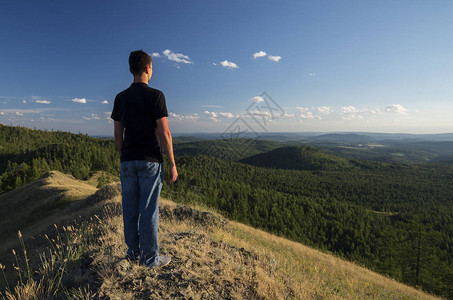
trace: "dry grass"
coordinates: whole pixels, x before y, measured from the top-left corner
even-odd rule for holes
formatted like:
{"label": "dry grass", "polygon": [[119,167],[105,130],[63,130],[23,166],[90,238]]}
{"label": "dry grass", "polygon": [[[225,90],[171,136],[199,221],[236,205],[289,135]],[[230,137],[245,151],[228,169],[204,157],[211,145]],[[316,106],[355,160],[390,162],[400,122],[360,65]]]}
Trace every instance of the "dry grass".
{"label": "dry grass", "polygon": [[[19,228],[26,237],[40,232],[46,227],[54,223],[57,218],[63,214],[67,217],[66,213],[75,211],[78,202],[90,195],[94,194],[98,189],[82,181],[76,180],[71,176],[55,171],[47,173],[40,179],[9,192],[0,195],[0,239],[3,241],[11,241],[15,236]],[[8,243],[2,243],[0,246],[0,252],[10,248],[14,244]],[[74,205],[68,209],[68,204]],[[14,238],[15,246],[17,244]]]}
{"label": "dry grass", "polygon": [[273,295],[269,298],[282,299],[287,298],[290,293],[297,299],[437,299],[437,298],[351,263],[308,247],[235,222],[231,222],[233,233],[219,231],[214,235],[214,239],[220,239],[232,245],[239,245],[250,251],[258,254],[258,258],[259,290],[258,295],[267,295],[272,291]]}
{"label": "dry grass", "polygon": [[[151,269],[125,259],[126,249],[124,242],[120,195],[98,202],[100,211],[95,214],[91,211],[91,218],[73,227],[55,227],[47,239],[46,260],[41,253],[40,262],[27,264],[27,257],[13,261],[15,267],[20,269],[21,281],[14,287],[12,281],[4,296],[8,299],[43,299],[49,295],[55,299],[267,299],[436,299],[431,296],[343,260],[302,245],[235,222],[228,222],[213,212],[203,213],[200,208],[181,207],[169,200],[161,199],[160,204],[161,219],[159,229],[160,253],[172,256],[172,263],[162,268]],[[24,249],[33,242],[20,240]]]}

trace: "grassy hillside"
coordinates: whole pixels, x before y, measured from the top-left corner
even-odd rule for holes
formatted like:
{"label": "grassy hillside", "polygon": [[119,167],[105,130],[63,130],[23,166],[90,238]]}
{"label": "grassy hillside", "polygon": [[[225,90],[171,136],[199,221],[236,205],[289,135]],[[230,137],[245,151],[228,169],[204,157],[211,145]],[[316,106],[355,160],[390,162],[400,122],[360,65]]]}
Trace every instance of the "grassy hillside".
{"label": "grassy hillside", "polygon": [[[118,184],[112,183],[81,201],[75,217],[64,214],[67,218],[58,220],[39,234],[30,235],[22,232],[12,254],[11,247],[2,247],[1,266],[9,284],[9,290],[3,281],[2,295],[12,299],[43,299],[50,296],[54,299],[132,299],[155,298],[200,299],[413,299],[436,299],[431,296],[338,258],[244,225],[226,220],[221,216],[198,207],[180,206],[166,199],[160,201],[161,218],[159,239],[162,253],[173,257],[171,264],[163,268],[149,269],[124,259],[126,248],[124,242],[121,212],[121,200]],[[35,182],[25,187],[28,193],[38,193],[45,188],[51,189],[56,186],[66,186],[68,193],[79,194],[75,186],[68,187],[75,179],[58,173],[50,173],[45,177],[47,181]],[[47,227],[39,220],[35,220],[34,227]],[[40,196],[41,201],[55,196],[50,194]],[[3,196],[20,197],[12,191]],[[79,186],[88,188],[85,182],[77,181]],[[20,278],[14,274],[21,273]]]}
{"label": "grassy hillside", "polygon": [[87,183],[76,180],[71,175],[65,175],[56,171],[47,173],[39,179],[9,192],[0,195],[0,240],[7,241],[17,234],[17,227],[26,233],[37,225],[34,223],[44,224],[48,219],[47,223],[52,224],[57,216],[62,214],[63,210],[67,205],[71,206],[69,211],[66,207],[65,212],[76,211],[80,201],[95,193],[97,189]]}

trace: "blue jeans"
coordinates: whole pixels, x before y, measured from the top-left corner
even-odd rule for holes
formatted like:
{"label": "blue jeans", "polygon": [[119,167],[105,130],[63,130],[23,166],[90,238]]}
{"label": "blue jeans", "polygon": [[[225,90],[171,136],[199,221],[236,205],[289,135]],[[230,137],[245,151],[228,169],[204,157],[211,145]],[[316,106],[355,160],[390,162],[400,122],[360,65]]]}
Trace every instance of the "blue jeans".
{"label": "blue jeans", "polygon": [[127,252],[127,256],[132,259],[139,259],[139,264],[153,267],[157,265],[158,261],[159,248],[158,243],[158,227],[159,215],[158,202],[163,180],[163,163],[136,160],[121,162],[122,204],[125,242],[128,248]]}

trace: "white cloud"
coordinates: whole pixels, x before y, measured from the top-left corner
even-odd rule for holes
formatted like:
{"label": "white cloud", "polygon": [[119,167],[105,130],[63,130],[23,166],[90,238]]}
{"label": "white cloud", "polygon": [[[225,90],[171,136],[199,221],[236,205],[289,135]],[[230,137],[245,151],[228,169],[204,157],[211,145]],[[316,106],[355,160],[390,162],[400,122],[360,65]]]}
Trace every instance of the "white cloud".
{"label": "white cloud", "polygon": [[360,114],[360,110],[356,108],[353,106],[348,106],[346,107],[341,107],[341,113],[343,114],[342,118],[346,120],[358,119],[362,119],[362,117]]}
{"label": "white cloud", "polygon": [[260,102],[264,102],[264,101],[263,97],[259,96],[254,96],[256,97],[253,97],[249,100],[256,103]]}
{"label": "white cloud", "polygon": [[360,112],[358,109],[353,106],[349,106],[345,107],[341,107],[341,112],[345,114],[357,113]]}
{"label": "white cloud", "polygon": [[321,106],[317,108],[317,111],[322,114],[326,114],[326,115],[330,114],[334,112],[334,109],[331,107],[325,106]]}
{"label": "white cloud", "polygon": [[287,118],[295,118],[295,114],[292,114],[284,113],[282,117]]}
{"label": "white cloud", "polygon": [[174,61],[179,63],[192,64],[194,64],[193,63],[188,56],[180,53],[175,53],[170,50],[166,49],[168,50],[163,51],[163,53],[169,60]]}
{"label": "white cloud", "polygon": [[316,116],[311,112],[309,108],[303,107],[296,107],[300,112],[299,117],[303,119],[321,119],[320,117]]}
{"label": "white cloud", "polygon": [[23,116],[24,114],[18,111],[17,110],[15,114],[19,116]]}
{"label": "white cloud", "polygon": [[96,114],[91,114],[90,117],[82,117],[83,119],[88,120],[100,120],[100,117]]}
{"label": "white cloud", "polygon": [[255,59],[261,57],[263,57],[267,55],[267,53],[263,51],[259,51],[259,52],[253,54],[253,58]]}
{"label": "white cloud", "polygon": [[250,111],[249,110],[248,115],[257,116],[263,118],[268,118],[268,119],[272,118],[272,116],[270,112],[266,111],[256,110],[252,110],[254,111]]}
{"label": "white cloud", "polygon": [[216,122],[219,121],[219,118],[226,118],[228,119],[235,118],[235,115],[229,112],[210,112],[206,110],[206,111],[203,112],[208,116],[208,118]]}
{"label": "white cloud", "polygon": [[0,112],[0,115],[5,115],[5,113],[4,112]]}
{"label": "white cloud", "polygon": [[380,110],[361,109],[357,109],[356,107],[352,106],[347,106],[345,107],[341,107],[340,111],[343,116],[341,117],[346,120],[358,119],[362,119],[364,114],[365,115],[370,115],[381,114]]}
{"label": "white cloud", "polygon": [[315,77],[316,75],[316,73],[308,73],[308,76],[311,77]]}
{"label": "white cloud", "polygon": [[161,55],[159,53],[155,52],[154,52],[150,55],[153,57],[161,57]]}
{"label": "white cloud", "polygon": [[208,115],[209,119],[210,119],[216,122],[219,120],[217,119],[218,115],[214,112],[204,111],[205,114]]}
{"label": "white cloud", "polygon": [[409,110],[403,107],[402,105],[398,104],[389,104],[385,109],[386,112],[399,114],[406,115],[408,114]]}
{"label": "white cloud", "polygon": [[74,102],[86,104],[86,99],[84,98],[75,98],[71,100]]}
{"label": "white cloud", "polygon": [[217,63],[213,62],[212,65],[217,66]]}
{"label": "white cloud", "polygon": [[231,69],[235,69],[240,67],[236,64],[232,62],[230,62],[226,60],[224,62],[223,60],[220,64],[224,67]]}
{"label": "white cloud", "polygon": [[219,112],[218,115],[226,118],[233,118],[235,117],[232,113],[228,112]]}
{"label": "white cloud", "polygon": [[23,100],[22,103],[26,104],[28,102],[25,100]]}
{"label": "white cloud", "polygon": [[104,104],[106,104],[110,103],[106,100],[105,100],[100,103]]}
{"label": "white cloud", "polygon": [[172,119],[173,118],[180,120],[198,120],[199,118],[198,114],[196,113],[188,115],[181,115],[171,112],[170,111],[169,115]]}
{"label": "white cloud", "polygon": [[283,57],[279,56],[276,56],[270,55],[269,54],[268,59],[276,62],[280,62],[278,61]]}
{"label": "white cloud", "polygon": [[52,101],[44,100],[37,100],[34,102],[42,104],[50,104],[51,102]]}

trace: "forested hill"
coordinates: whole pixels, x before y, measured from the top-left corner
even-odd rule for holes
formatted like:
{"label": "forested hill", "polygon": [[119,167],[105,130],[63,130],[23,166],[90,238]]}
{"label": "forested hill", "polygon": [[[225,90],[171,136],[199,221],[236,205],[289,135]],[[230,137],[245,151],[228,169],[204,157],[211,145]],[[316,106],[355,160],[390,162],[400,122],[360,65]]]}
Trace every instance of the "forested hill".
{"label": "forested hill", "polygon": [[119,158],[115,148],[114,141],[94,138],[81,134],[74,134],[66,132],[52,132],[0,125],[0,193],[11,190],[24,184],[35,180],[47,171],[55,170],[70,174],[79,179],[88,179],[90,173],[100,170],[119,175]]}
{"label": "forested hill", "polygon": [[180,177],[174,185],[165,185],[164,194],[177,201],[201,203],[219,210],[230,218],[289,238],[320,249],[324,249],[404,282],[453,299],[453,167],[430,164],[420,165],[403,165],[361,161],[359,167],[333,170],[304,170],[264,168],[203,155],[178,157],[177,162]]}
{"label": "forested hill", "polygon": [[350,168],[354,166],[346,159],[338,157],[333,155],[327,154],[320,149],[307,146],[291,146],[287,147],[283,147],[272,150],[268,152],[257,154],[240,160],[240,162],[257,166],[272,168],[287,169],[310,170],[330,170]]}

